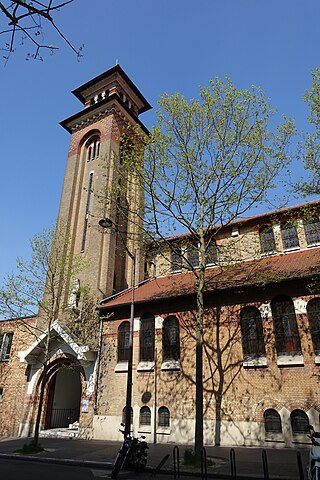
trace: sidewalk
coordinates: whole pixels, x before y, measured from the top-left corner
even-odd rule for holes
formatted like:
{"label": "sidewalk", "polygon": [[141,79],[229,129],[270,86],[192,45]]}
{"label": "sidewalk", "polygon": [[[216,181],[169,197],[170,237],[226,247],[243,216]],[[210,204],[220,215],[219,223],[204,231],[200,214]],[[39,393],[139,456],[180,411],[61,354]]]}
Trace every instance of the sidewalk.
{"label": "sidewalk", "polygon": [[[76,465],[83,465],[92,468],[110,469],[114,459],[120,447],[120,442],[115,442],[92,440],[43,438],[39,440],[46,451],[30,456],[22,456],[13,452],[30,440],[21,438],[10,439],[0,438],[0,458],[23,458],[52,463],[70,463]],[[293,480],[300,480],[297,460],[297,450],[291,449],[266,449],[268,462],[269,475],[270,479]],[[236,466],[238,478],[245,479],[254,479],[263,478],[262,449],[253,447],[234,447],[236,462]],[[218,479],[228,478],[230,474],[230,447],[222,447],[206,446],[207,457],[214,458],[216,466],[208,468],[208,475]],[[173,469],[173,444],[149,444],[148,471],[152,470],[158,465],[165,455],[171,454],[161,471],[168,472]],[[308,458],[308,448],[299,449],[301,456],[305,475]],[[188,477],[201,472],[181,466],[181,475],[184,471]],[[190,446],[179,445],[180,459],[183,459],[184,448],[190,448]]]}

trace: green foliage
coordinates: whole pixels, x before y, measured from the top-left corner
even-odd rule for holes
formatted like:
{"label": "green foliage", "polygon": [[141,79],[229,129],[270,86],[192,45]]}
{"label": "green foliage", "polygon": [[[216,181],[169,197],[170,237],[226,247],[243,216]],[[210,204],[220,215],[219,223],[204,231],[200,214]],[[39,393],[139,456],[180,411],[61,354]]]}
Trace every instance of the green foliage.
{"label": "green foliage", "polygon": [[306,181],[298,182],[298,188],[304,195],[316,194],[320,194],[320,68],[312,70],[312,84],[310,88],[303,97],[309,107],[309,122],[312,127],[313,131],[305,134],[303,139],[299,146],[299,155],[304,164],[306,170],[310,173],[310,178]]}

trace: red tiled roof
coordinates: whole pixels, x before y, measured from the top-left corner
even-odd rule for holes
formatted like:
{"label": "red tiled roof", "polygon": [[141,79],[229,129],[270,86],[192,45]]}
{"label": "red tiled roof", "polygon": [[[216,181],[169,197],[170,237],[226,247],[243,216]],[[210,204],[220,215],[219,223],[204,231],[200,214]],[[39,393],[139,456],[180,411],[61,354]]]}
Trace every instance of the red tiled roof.
{"label": "red tiled roof", "polygon": [[[206,269],[206,282],[205,291],[223,290],[243,286],[263,285],[293,279],[310,277],[319,273],[320,261],[320,247],[257,259],[223,267],[214,267]],[[191,272],[187,272],[151,279],[135,288],[135,303],[140,303],[187,295],[191,295],[195,293],[195,275]],[[103,300],[100,308],[104,308],[119,307],[131,303],[131,291],[130,289],[112,298]]]}

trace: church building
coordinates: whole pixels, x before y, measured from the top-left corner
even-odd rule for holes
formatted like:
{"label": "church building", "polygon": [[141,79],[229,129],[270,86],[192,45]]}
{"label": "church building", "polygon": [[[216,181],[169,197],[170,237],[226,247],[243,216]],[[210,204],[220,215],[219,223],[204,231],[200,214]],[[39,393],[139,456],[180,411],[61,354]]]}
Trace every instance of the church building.
{"label": "church building", "polygon": [[[139,219],[121,219],[122,233],[117,227],[120,215],[115,197],[103,202],[97,193],[107,186],[122,185],[121,170],[122,139],[128,127],[138,128],[145,136],[149,133],[138,116],[152,107],[118,64],[72,92],[83,105],[83,109],[60,123],[71,136],[58,220],[70,233],[69,254],[83,256],[86,266],[62,292],[56,319],[50,328],[50,355],[41,424],[42,434],[66,429],[75,424],[78,438],[121,440],[119,426],[125,415],[130,326],[133,311],[133,346],[131,427],[134,435],[144,434],[148,442],[193,444],[195,432],[195,345],[196,289],[193,271],[199,261],[186,233],[167,240],[177,246],[174,254],[154,254],[151,262],[138,239]],[[216,232],[213,227],[205,274],[203,340],[203,415],[205,444],[290,446],[305,442],[308,421],[319,429],[320,400],[319,389],[320,361],[320,287],[318,275],[320,260],[320,200],[235,221]],[[34,428],[40,384],[43,373],[43,345],[49,337],[45,330],[39,337],[32,334],[39,320],[34,317],[23,320],[30,328],[22,332],[19,318],[0,322],[0,436],[30,436]],[[81,286],[89,286],[98,301],[96,325],[97,345],[80,340],[65,323],[66,309],[81,310]],[[123,194],[130,213],[143,199],[138,183],[132,182],[136,186]]]}

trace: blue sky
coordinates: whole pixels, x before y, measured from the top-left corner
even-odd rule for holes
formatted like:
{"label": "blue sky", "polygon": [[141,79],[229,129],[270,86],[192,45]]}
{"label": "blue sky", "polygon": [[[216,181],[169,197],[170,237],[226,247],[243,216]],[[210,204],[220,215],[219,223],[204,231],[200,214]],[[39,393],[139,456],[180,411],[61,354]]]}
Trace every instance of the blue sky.
{"label": "blue sky", "polygon": [[[320,66],[319,49],[320,0],[197,0],[76,0],[56,14],[56,21],[75,46],[85,44],[84,55],[80,60],[48,30],[44,30],[48,43],[59,44],[61,48],[57,54],[44,56],[44,62],[25,60],[28,47],[20,46],[6,65],[0,63],[1,94],[2,179],[0,193],[2,212],[0,243],[0,277],[13,269],[16,256],[28,257],[29,239],[56,219],[70,138],[69,134],[59,126],[59,122],[80,110],[83,105],[69,92],[114,65],[117,60],[154,108],[161,93],[179,91],[187,97],[197,97],[198,85],[206,85],[213,76],[229,75],[237,87],[248,87],[252,84],[260,85],[279,111],[295,118],[298,128],[307,130],[307,109],[302,98],[311,81],[311,69]],[[155,119],[154,110],[141,115],[141,119],[150,129]]]}

